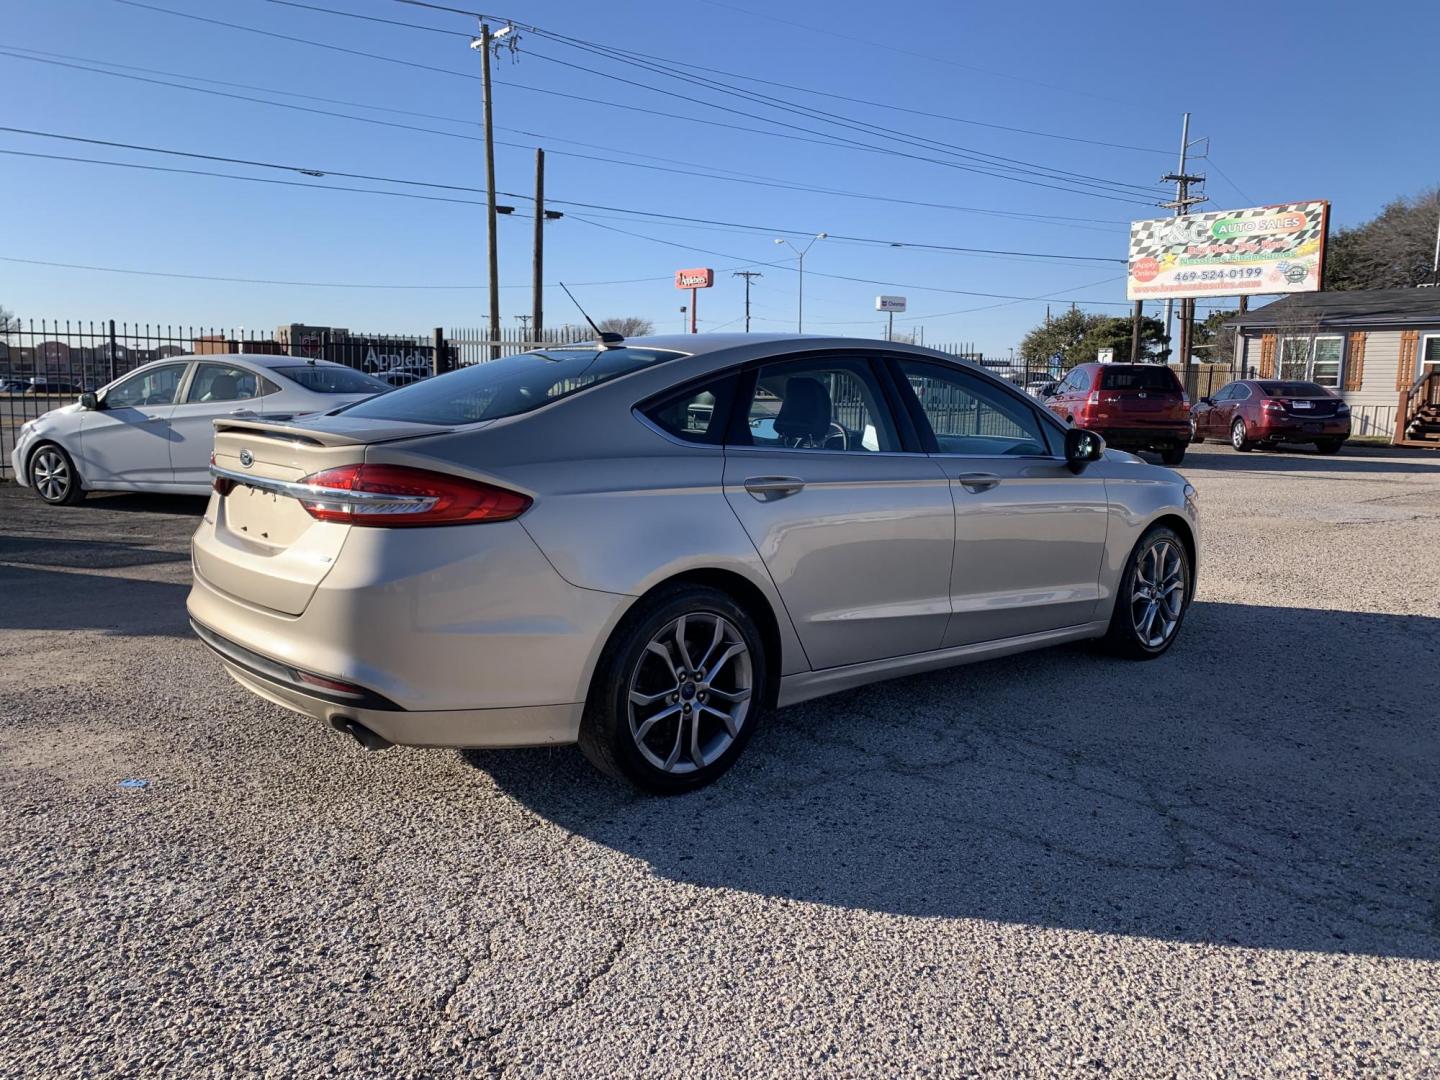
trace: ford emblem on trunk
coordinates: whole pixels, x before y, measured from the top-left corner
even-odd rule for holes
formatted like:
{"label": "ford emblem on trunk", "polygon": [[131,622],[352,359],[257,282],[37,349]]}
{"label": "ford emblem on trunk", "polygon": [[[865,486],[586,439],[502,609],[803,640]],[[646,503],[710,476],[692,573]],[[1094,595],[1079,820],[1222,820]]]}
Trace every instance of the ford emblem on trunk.
{"label": "ford emblem on trunk", "polygon": [[254,459],[252,452],[248,449],[242,449],[239,454],[239,459],[242,466],[246,468],[253,467]]}

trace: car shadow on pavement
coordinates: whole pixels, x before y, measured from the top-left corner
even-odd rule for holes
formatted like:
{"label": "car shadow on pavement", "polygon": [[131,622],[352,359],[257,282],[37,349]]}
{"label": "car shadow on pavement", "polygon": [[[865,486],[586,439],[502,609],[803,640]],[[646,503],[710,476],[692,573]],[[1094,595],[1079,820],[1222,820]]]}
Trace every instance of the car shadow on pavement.
{"label": "car shadow on pavement", "polygon": [[208,500],[207,496],[168,494],[114,492],[90,492],[82,503],[78,504],[80,508],[131,513],[153,513],[197,517],[203,514]]}
{"label": "car shadow on pavement", "polygon": [[[648,863],[654,873],[677,882],[916,917],[961,917],[1189,942],[1440,959],[1440,732],[1431,687],[1440,667],[1440,618],[1196,602],[1177,647],[1152,663],[1121,662],[1075,646],[895,681],[779,711],[757,735],[736,767],[711,788],[675,799],[645,797],[594,772],[573,749],[465,754],[518,802],[569,831]],[[1064,948],[1059,939],[1037,939],[1037,948]]]}
{"label": "car shadow on pavement", "polygon": [[[137,579],[45,569],[0,565],[0,630],[95,630],[122,636],[190,636],[186,604],[190,583]],[[171,558],[166,553],[148,552],[167,561]],[[188,555],[180,554],[179,560],[188,560]]]}
{"label": "car shadow on pavement", "polygon": [[0,564],[6,563],[52,567],[110,569],[189,561],[189,551],[160,550],[133,543],[85,539],[64,540],[49,536],[43,537],[11,536],[0,534]]}

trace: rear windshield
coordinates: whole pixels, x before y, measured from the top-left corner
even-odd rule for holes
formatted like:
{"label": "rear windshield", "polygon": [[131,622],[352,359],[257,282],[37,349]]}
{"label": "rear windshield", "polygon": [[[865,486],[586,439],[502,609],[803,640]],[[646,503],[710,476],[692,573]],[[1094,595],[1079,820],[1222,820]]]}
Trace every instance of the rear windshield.
{"label": "rear windshield", "polygon": [[391,385],[349,367],[316,364],[272,368],[274,372],[296,382],[309,391],[325,394],[374,394],[391,390]]}
{"label": "rear windshield", "polygon": [[622,347],[607,350],[562,348],[519,354],[475,365],[396,389],[381,397],[368,400],[345,409],[345,415],[440,425],[464,424],[520,414],[594,385],[680,357],[681,353],[651,349]]}
{"label": "rear windshield", "polygon": [[1111,390],[1135,390],[1180,392],[1180,387],[1177,379],[1168,367],[1157,365],[1109,366],[1102,368],[1100,387]]}
{"label": "rear windshield", "polygon": [[1315,383],[1309,382],[1287,381],[1264,381],[1259,384],[1266,394],[1273,397],[1300,398],[1327,398],[1333,396],[1326,389]]}

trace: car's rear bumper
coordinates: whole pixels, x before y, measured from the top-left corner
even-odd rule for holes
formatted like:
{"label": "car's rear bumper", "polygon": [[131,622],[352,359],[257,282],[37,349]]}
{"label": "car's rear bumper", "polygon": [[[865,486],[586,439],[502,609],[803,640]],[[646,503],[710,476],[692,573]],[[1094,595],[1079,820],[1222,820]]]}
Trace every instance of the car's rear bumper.
{"label": "car's rear bumper", "polygon": [[1141,448],[1162,445],[1188,444],[1192,436],[1188,421],[1140,427],[1111,427],[1101,426],[1089,428],[1100,434],[1107,444],[1118,449]]}
{"label": "car's rear bumper", "polygon": [[1280,441],[1312,441],[1317,439],[1348,438],[1351,433],[1350,419],[1336,419],[1330,418],[1312,421],[1292,420],[1288,419],[1264,422],[1255,427],[1252,438],[1263,440],[1268,439]]}
{"label": "car's rear bumper", "polygon": [[[598,654],[633,597],[573,587],[556,573],[523,529],[498,524],[445,529],[355,530],[299,615],[270,610],[223,589],[196,566],[187,608],[200,637],[239,682],[270,700],[320,720],[354,719],[391,742],[414,745],[511,746],[573,741]],[[197,533],[197,549],[214,525],[209,515]]]}
{"label": "car's rear bumper", "polygon": [[443,710],[416,712],[394,709],[376,709],[344,705],[307,694],[238,664],[221,654],[221,663],[234,680],[257,695],[287,709],[343,729],[352,721],[392,744],[425,747],[507,748],[576,743],[584,703],[560,705],[468,710]]}

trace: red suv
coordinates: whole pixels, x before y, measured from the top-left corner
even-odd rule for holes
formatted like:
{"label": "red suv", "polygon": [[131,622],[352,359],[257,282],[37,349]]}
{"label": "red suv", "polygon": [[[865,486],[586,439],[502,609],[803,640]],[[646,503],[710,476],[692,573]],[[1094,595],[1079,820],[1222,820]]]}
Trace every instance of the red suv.
{"label": "red suv", "polygon": [[1192,411],[1194,442],[1202,442],[1206,437],[1227,439],[1236,450],[1248,451],[1257,446],[1273,447],[1277,443],[1313,443],[1320,453],[1336,453],[1351,434],[1350,408],[1338,395],[1313,382],[1261,379],[1230,382],[1211,397],[1202,397]]}
{"label": "red suv", "polygon": [[1180,465],[1191,437],[1189,402],[1175,374],[1166,366],[1151,364],[1090,363],[1076,366],[1060,381],[1046,405],[1056,415],[1075,426],[1098,432],[1109,445],[1120,449],[1157,451],[1166,465]]}

